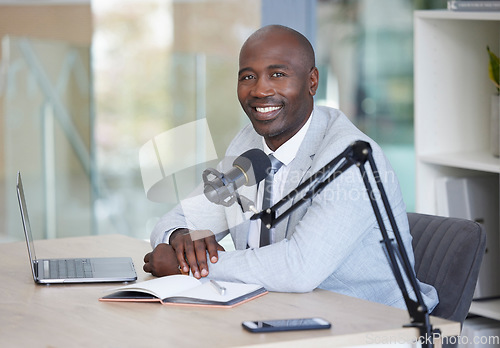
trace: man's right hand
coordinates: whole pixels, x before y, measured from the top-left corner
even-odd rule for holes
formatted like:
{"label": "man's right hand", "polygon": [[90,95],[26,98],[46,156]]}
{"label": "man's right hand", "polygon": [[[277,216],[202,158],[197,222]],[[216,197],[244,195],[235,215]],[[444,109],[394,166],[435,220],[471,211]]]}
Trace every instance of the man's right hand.
{"label": "man's right hand", "polygon": [[211,263],[216,263],[218,260],[218,251],[224,251],[224,248],[216,241],[215,236],[210,230],[201,230],[193,231],[186,229],[180,229],[173,232],[170,237],[169,243],[175,251],[180,268],[183,273],[188,273],[190,269],[194,277],[199,279],[208,275],[207,254],[208,253]]}
{"label": "man's right hand", "polygon": [[177,262],[175,253],[173,247],[165,243],[160,243],[162,244],[157,245],[153,251],[148,253],[144,257],[144,263],[143,270],[153,275],[158,277],[171,275],[180,273],[179,266]]}

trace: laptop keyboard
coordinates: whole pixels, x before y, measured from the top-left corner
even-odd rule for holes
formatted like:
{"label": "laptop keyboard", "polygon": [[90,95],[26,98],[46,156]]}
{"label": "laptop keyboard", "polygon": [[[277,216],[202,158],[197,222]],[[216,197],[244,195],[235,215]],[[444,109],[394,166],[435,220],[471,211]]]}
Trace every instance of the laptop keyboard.
{"label": "laptop keyboard", "polygon": [[88,278],[92,277],[92,271],[90,261],[89,259],[62,259],[58,260],[49,260],[50,279],[84,278]]}

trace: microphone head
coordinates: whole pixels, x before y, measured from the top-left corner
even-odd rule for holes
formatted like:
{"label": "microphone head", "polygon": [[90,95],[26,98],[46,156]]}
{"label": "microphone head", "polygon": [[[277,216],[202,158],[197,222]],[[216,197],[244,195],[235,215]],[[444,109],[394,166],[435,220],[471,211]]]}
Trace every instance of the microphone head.
{"label": "microphone head", "polygon": [[258,149],[251,149],[242,154],[233,161],[233,166],[241,169],[244,173],[248,179],[245,185],[248,186],[254,185],[264,179],[268,174],[271,167],[271,162],[269,158],[262,150]]}

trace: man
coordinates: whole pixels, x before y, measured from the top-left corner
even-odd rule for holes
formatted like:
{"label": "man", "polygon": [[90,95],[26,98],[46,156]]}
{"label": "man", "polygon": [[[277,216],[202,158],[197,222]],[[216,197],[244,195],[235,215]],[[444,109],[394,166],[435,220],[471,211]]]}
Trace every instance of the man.
{"label": "man", "polygon": [[[154,250],[145,256],[144,270],[158,276],[191,272],[197,278],[208,276],[221,280],[261,284],[270,291],[293,292],[305,292],[321,288],[405,309],[405,304],[380,243],[381,235],[357,167],[352,167],[332,182],[312,200],[304,203],[271,231],[272,244],[265,246],[259,244],[260,227],[258,222],[248,220],[252,213],[243,213],[237,203],[228,208],[210,203],[201,194],[190,203],[178,207],[163,217],[152,232],[151,241]],[[313,48],[305,37],[290,28],[272,25],[260,29],[248,38],[240,51],[237,93],[240,103],[251,122],[233,139],[226,153],[227,157],[235,157],[252,148],[257,148],[272,154],[283,164],[276,173],[273,191],[278,193],[274,201],[290,192],[346,149],[355,140],[369,141],[406,248],[413,263],[413,255],[405,207],[397,180],[393,171],[378,145],[361,132],[338,110],[314,105],[313,97],[318,87],[318,71],[315,65]],[[423,297],[431,311],[438,302],[436,290],[429,285],[420,283]],[[239,192],[259,203],[262,199],[263,190],[261,182],[257,187],[242,187]],[[228,253],[216,242],[230,232],[236,249]],[[232,166],[222,161],[219,168],[222,173]]]}

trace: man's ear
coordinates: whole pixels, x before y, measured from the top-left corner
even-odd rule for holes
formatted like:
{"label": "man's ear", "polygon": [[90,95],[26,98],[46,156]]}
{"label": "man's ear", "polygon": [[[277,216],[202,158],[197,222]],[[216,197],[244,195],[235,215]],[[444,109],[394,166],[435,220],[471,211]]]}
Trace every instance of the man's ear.
{"label": "man's ear", "polygon": [[309,75],[310,86],[309,91],[310,95],[313,96],[315,95],[318,87],[319,79],[319,73],[317,68],[315,67],[313,67],[310,72]]}

